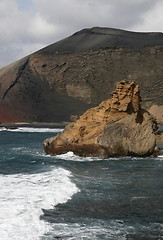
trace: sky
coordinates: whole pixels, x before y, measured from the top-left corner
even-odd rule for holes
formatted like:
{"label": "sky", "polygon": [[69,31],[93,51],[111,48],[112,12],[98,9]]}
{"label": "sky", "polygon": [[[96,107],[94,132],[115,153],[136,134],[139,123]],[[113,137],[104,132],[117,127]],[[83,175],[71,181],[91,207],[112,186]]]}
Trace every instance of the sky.
{"label": "sky", "polygon": [[108,27],[141,32],[163,32],[163,0],[0,0],[0,67],[7,65],[44,47],[68,36],[84,28],[89,28],[97,26],[100,27]]}

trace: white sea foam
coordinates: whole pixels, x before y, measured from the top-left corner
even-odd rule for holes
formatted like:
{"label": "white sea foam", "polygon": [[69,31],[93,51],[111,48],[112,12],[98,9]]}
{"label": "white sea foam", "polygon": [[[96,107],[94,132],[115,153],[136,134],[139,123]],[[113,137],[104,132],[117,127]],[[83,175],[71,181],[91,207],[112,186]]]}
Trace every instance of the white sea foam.
{"label": "white sea foam", "polygon": [[21,127],[14,129],[7,129],[3,127],[1,129],[0,127],[0,131],[4,131],[19,132],[54,132],[54,133],[58,132],[62,132],[63,130],[64,129],[56,128],[39,128],[25,127]]}
{"label": "white sea foam", "polygon": [[[97,157],[81,157],[74,154],[74,153],[70,151],[68,152],[67,153],[55,156],[55,158],[57,158],[70,161],[76,161],[80,162],[79,161],[83,162],[100,161],[104,159]],[[121,159],[125,159],[123,160],[129,159],[134,161],[137,160],[135,161],[140,161],[144,159],[145,158],[137,157],[132,157],[128,156],[126,157],[112,157],[104,158],[105,161],[110,161],[112,160],[117,161]],[[156,161],[156,159],[163,160],[163,155],[159,155],[158,158],[155,158]],[[45,156],[50,157],[49,155],[45,155]]]}
{"label": "white sea foam", "polygon": [[80,157],[74,154],[73,152],[69,151],[68,153],[55,156],[56,158],[72,161],[83,161],[81,162],[96,161],[101,160],[100,158],[96,157]]}
{"label": "white sea foam", "polygon": [[[74,153],[70,151],[68,152],[67,153],[55,156],[55,158],[64,159],[64,160],[73,161],[89,162],[94,161],[99,161],[103,160],[103,158],[97,157],[81,157],[74,154]],[[119,158],[113,158],[110,157],[106,159],[105,157],[105,160],[110,160],[108,161],[113,160],[119,160]],[[48,154],[47,156],[49,156]]]}
{"label": "white sea foam", "polygon": [[74,183],[71,182],[71,173],[63,168],[59,168],[57,169],[53,169],[52,171],[35,174],[27,175],[18,174],[14,175],[0,175],[0,236],[3,236],[3,240],[35,240],[51,230],[51,225],[39,219],[43,208],[47,209],[52,208],[59,203],[64,203],[71,199],[72,195],[78,192],[79,190]]}

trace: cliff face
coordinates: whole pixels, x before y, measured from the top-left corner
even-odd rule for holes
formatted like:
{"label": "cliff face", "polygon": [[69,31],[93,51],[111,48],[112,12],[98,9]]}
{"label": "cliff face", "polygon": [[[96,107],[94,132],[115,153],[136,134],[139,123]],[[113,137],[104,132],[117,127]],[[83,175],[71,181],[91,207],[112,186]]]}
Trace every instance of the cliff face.
{"label": "cliff face", "polygon": [[[9,66],[0,70],[0,122],[15,121],[45,121],[49,122],[60,121],[69,121],[72,115],[79,115],[92,106],[98,104],[103,100],[109,97],[115,86],[115,82],[124,79],[136,81],[140,86],[143,104],[144,107],[150,108],[154,105],[159,109],[163,104],[163,34],[159,33],[136,33],[113,29],[102,28],[84,29],[83,30],[63,40],[49,46]],[[158,119],[163,121],[162,117]]]}
{"label": "cliff face", "polygon": [[138,86],[134,81],[122,81],[117,84],[116,90],[112,94],[112,98],[102,102],[99,106],[87,110],[75,123],[68,126],[62,133],[55,137],[44,141],[44,148],[46,153],[54,155],[65,153],[72,150],[75,154],[83,156],[98,156],[102,157],[115,156],[124,156],[128,155],[143,156],[149,155],[154,152],[156,139],[154,133],[157,129],[157,125],[155,121],[149,113],[140,107],[140,96]]}

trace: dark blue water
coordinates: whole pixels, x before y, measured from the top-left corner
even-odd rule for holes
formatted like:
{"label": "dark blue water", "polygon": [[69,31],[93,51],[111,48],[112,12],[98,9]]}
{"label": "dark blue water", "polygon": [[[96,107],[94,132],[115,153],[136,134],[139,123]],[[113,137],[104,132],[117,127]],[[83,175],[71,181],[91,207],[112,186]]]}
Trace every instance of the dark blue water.
{"label": "dark blue water", "polygon": [[114,240],[120,239],[135,240],[159,240],[163,239],[163,157],[155,158],[113,158],[109,159],[87,158],[83,158],[75,156],[71,153],[55,157],[45,156],[42,144],[43,140],[56,134],[49,132],[28,132],[0,131],[0,180],[1,188],[0,193],[1,205],[0,209],[1,213],[0,218],[0,239],[8,240],[13,239],[35,240],[40,239],[44,240],[61,239],[88,239],[92,240],[97,239],[101,240],[105,239]]}

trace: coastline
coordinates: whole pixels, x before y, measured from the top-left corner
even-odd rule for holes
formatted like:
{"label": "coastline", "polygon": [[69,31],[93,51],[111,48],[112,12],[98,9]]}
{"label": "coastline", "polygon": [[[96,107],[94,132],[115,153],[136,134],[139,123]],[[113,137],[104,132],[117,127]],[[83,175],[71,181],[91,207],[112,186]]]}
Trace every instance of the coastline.
{"label": "coastline", "polygon": [[[0,123],[0,128],[13,129],[15,129],[23,127],[36,128],[47,128],[51,129],[56,128],[62,129],[65,128],[66,125],[70,123],[68,122],[62,122],[56,123],[58,122],[53,123],[43,122],[17,122],[13,123]],[[162,155],[163,153],[163,123],[159,124],[160,135],[157,137],[156,138],[156,144],[159,149],[160,149],[160,154],[158,155]]]}
{"label": "coastline", "polygon": [[29,122],[31,123],[25,122],[17,122],[15,123],[0,123],[0,128],[5,127],[3,128],[9,129],[23,127],[39,128],[63,128],[69,123],[65,122],[55,123],[39,122]]}

